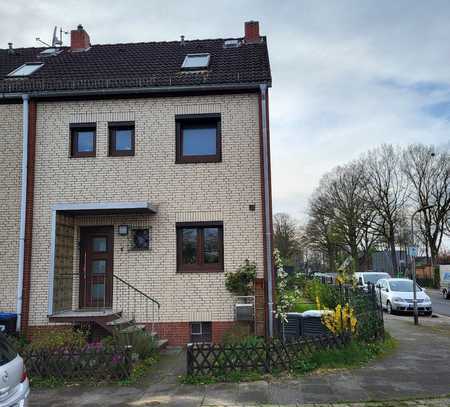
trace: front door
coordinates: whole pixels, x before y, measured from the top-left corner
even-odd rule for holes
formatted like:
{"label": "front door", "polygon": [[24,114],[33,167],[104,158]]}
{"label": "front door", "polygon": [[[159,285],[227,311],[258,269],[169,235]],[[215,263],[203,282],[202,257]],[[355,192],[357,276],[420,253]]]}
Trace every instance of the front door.
{"label": "front door", "polygon": [[80,227],[80,308],[112,308],[112,290],[113,278],[112,274],[113,268],[113,226],[103,226],[99,227]]}

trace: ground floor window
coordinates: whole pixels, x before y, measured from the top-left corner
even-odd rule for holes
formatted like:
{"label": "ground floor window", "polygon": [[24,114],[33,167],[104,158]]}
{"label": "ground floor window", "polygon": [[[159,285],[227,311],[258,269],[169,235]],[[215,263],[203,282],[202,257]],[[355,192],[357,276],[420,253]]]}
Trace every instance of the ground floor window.
{"label": "ground floor window", "polygon": [[223,226],[222,222],[215,222],[211,223],[201,222],[195,223],[181,223],[177,224],[177,270],[180,272],[218,272],[223,271]]}
{"label": "ground floor window", "polygon": [[212,323],[210,322],[192,322],[190,323],[191,331],[191,342],[211,342],[212,340]]}

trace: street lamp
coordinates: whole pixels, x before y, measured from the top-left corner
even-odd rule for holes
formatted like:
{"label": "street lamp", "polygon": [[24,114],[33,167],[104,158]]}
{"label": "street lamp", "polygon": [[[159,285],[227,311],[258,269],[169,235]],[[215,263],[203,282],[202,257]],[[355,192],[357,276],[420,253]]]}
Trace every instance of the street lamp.
{"label": "street lamp", "polygon": [[429,209],[431,209],[436,205],[427,205],[418,209],[412,214],[411,219],[411,232],[412,246],[415,249],[411,249],[410,252],[412,269],[413,287],[413,300],[414,324],[418,326],[418,311],[417,303],[416,280],[416,268],[415,261],[416,253],[412,250],[416,251],[414,246],[414,218],[417,213],[423,212]]}

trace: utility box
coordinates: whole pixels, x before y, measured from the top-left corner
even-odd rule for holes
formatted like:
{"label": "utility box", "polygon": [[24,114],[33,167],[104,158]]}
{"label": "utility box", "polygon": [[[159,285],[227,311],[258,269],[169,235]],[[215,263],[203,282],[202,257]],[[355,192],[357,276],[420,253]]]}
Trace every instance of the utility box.
{"label": "utility box", "polygon": [[255,317],[255,296],[241,296],[236,298],[235,311],[235,317],[237,321],[254,321]]}

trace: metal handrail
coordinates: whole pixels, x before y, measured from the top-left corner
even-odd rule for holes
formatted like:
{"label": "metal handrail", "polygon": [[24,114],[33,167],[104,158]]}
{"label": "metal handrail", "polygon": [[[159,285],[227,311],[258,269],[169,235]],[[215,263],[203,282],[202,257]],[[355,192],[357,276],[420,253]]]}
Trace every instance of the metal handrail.
{"label": "metal handrail", "polygon": [[113,273],[112,275],[113,277],[114,278],[118,280],[132,289],[154,303],[158,306],[158,310],[160,307],[160,303],[156,300],[152,298],[140,290],[124,280]]}

